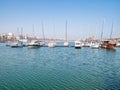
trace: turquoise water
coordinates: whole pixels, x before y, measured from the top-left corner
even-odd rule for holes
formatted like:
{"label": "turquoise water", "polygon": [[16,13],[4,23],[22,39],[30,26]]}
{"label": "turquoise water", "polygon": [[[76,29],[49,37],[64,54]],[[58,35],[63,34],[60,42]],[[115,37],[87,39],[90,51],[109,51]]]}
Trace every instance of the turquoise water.
{"label": "turquoise water", "polygon": [[118,48],[114,51],[111,51],[103,49],[92,49],[85,47],[79,50],[78,49],[74,49],[74,47],[65,48],[63,47],[59,47],[53,48],[43,47],[35,49],[28,49],[27,47],[21,48],[13,48],[7,47],[3,44],[0,44],[0,90],[106,90],[111,89],[115,90],[120,89],[120,48]]}

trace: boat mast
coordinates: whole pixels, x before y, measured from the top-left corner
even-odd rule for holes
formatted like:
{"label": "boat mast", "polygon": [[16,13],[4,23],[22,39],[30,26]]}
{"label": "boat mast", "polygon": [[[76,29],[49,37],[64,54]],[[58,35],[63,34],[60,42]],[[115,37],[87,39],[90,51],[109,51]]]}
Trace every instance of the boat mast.
{"label": "boat mast", "polygon": [[32,25],[33,33],[33,37],[35,38],[34,26],[35,25]]}
{"label": "boat mast", "polygon": [[45,36],[44,32],[43,21],[41,24],[43,36],[44,41],[45,43]]}
{"label": "boat mast", "polygon": [[103,20],[102,29],[101,36],[101,40],[102,42],[103,32],[104,26],[104,22]]}
{"label": "boat mast", "polygon": [[67,41],[67,19],[66,21],[66,43]]}
{"label": "boat mast", "polygon": [[19,28],[17,26],[17,36],[19,36]]}
{"label": "boat mast", "polygon": [[113,28],[113,21],[112,24],[110,36],[110,40],[112,38]]}
{"label": "boat mast", "polygon": [[55,25],[53,23],[53,40],[55,40]]}
{"label": "boat mast", "polygon": [[23,39],[23,27],[21,27],[21,39]]}

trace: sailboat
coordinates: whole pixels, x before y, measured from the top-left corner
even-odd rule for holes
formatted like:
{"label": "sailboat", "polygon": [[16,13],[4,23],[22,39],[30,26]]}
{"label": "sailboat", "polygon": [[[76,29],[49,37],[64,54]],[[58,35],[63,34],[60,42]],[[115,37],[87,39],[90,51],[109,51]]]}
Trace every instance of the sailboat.
{"label": "sailboat", "polygon": [[64,46],[67,47],[69,46],[69,44],[67,40],[67,20],[66,22],[66,34],[65,38],[66,36],[66,41],[64,42]]}
{"label": "sailboat", "polygon": [[31,41],[27,44],[28,48],[39,48],[40,46],[40,41],[36,39],[34,32],[34,25],[32,25],[33,33],[33,38],[34,39],[30,40]]}
{"label": "sailboat", "polygon": [[[109,40],[105,40],[107,41],[103,41],[101,45],[101,47],[107,49],[114,50],[116,45],[114,42],[115,41]],[[112,27],[110,36],[110,40],[112,38],[113,28],[113,24],[112,22]]]}
{"label": "sailboat", "polygon": [[[90,44],[90,48],[95,49],[99,49],[99,45],[100,46],[98,41],[95,37],[94,40],[92,40]],[[97,26],[97,25],[96,24],[96,26]],[[96,29],[97,29],[97,28],[96,27]]]}
{"label": "sailboat", "polygon": [[[48,47],[53,48],[57,45],[56,44],[54,40],[54,39],[48,43]],[[53,36],[54,38],[54,35]]]}
{"label": "sailboat", "polygon": [[39,45],[43,46],[46,46],[45,41],[45,36],[44,32],[43,21],[41,24],[42,29],[43,39],[42,43]]}
{"label": "sailboat", "polygon": [[[20,41],[20,39],[16,41],[9,44],[10,47],[15,48],[23,47],[24,46],[22,41]],[[23,28],[21,28],[21,37],[23,40],[23,34],[22,36]],[[18,31],[18,28],[17,29]]]}

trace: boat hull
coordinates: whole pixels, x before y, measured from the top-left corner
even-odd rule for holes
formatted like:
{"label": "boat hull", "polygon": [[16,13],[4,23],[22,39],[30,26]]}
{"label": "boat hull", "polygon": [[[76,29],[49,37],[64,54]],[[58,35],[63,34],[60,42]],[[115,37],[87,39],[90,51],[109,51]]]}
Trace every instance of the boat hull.
{"label": "boat hull", "polygon": [[108,44],[107,46],[106,44],[106,49],[115,49],[115,45],[113,44]]}
{"label": "boat hull", "polygon": [[68,41],[67,43],[66,41],[64,44],[64,47],[68,47],[69,45]]}
{"label": "boat hull", "polygon": [[93,49],[99,49],[99,45],[94,45],[90,47]]}
{"label": "boat hull", "polygon": [[40,45],[28,45],[28,48],[40,48]]}
{"label": "boat hull", "polygon": [[11,48],[22,48],[24,46],[11,46]]}
{"label": "boat hull", "polygon": [[75,47],[75,49],[81,49],[81,47]]}

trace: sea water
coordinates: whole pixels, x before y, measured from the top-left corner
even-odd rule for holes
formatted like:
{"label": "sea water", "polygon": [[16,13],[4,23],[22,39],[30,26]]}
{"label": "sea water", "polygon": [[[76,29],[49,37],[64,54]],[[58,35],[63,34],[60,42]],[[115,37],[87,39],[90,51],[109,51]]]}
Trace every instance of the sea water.
{"label": "sea water", "polygon": [[115,48],[117,49],[113,51],[104,49],[92,49],[87,47],[83,47],[80,49],[76,49],[73,47],[58,47],[52,48],[46,47],[42,47],[34,49],[30,49],[27,47],[20,48],[16,48],[6,47],[5,44],[0,44],[0,90],[116,90],[120,89],[120,48]]}

